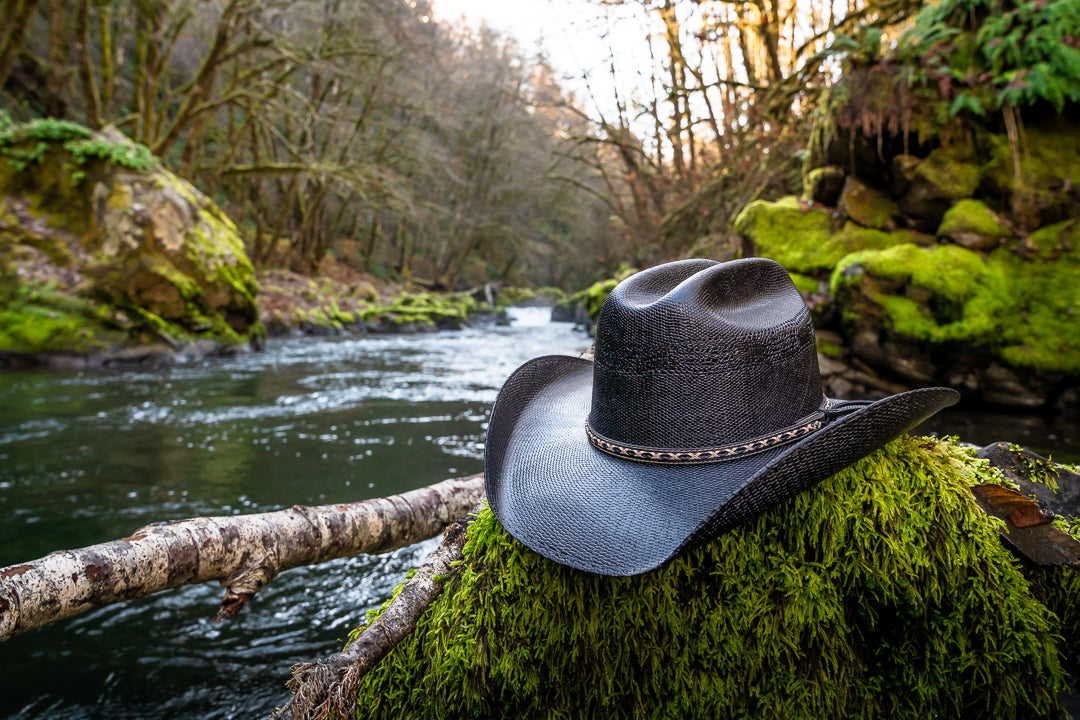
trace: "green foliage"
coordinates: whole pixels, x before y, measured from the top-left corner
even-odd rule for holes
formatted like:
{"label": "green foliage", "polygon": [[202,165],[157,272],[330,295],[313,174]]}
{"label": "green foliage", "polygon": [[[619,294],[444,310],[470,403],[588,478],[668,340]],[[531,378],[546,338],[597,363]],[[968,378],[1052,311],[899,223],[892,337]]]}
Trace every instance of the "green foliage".
{"label": "green foliage", "polygon": [[361,717],[708,718],[798,718],[1057,717],[1057,695],[1063,687],[1062,655],[1077,643],[1076,627],[1050,612],[1076,605],[1076,574],[1050,567],[1034,586],[997,538],[999,523],[976,508],[967,485],[1002,480],[966,449],[927,438],[901,438],[824,482],[651,573],[631,578],[610,578],[578,572],[547,561],[510,538],[487,509],[471,528],[462,568],[408,636],[365,679],[357,698]]}
{"label": "green foliage", "polygon": [[964,234],[973,234],[985,237],[996,238],[1007,238],[1011,236],[1009,229],[1001,224],[1000,220],[980,201],[972,199],[961,199],[945,213],[937,232],[938,237],[950,237],[955,238]]}
{"label": "green foliage", "polygon": [[83,178],[83,168],[92,161],[97,160],[127,169],[144,172],[153,168],[155,161],[148,147],[132,142],[111,140],[95,134],[86,127],[67,121],[51,118],[37,119],[15,125],[6,114],[0,121],[0,155],[17,170],[22,171],[29,165],[42,161],[51,148],[58,145],[70,153],[75,164],[80,169],[73,172],[73,178],[76,184]]}
{"label": "green foliage", "polygon": [[967,110],[977,115],[1009,105],[1021,106],[1047,102],[1060,112],[1067,103],[1080,101],[1080,9],[1078,0],[943,0],[928,5],[916,15],[913,28],[901,39],[899,57],[911,67],[920,69],[920,77],[961,86],[948,108],[951,116]]}

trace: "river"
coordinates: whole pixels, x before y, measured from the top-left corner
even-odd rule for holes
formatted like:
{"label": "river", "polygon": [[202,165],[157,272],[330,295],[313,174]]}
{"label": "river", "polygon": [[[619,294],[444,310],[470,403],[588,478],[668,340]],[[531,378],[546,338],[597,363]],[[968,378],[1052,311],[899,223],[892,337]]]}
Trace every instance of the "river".
{"label": "river", "polygon": [[[197,516],[264,512],[301,504],[327,504],[395,494],[443,479],[481,471],[485,422],[499,386],[512,370],[529,358],[548,353],[579,354],[591,341],[569,325],[547,323],[547,309],[512,309],[513,324],[434,334],[349,338],[302,338],[271,341],[266,352],[164,368],[0,374],[0,567],[70,548],[118,538],[149,522]],[[217,625],[211,621],[223,590],[215,584],[192,586],[101,609],[0,643],[0,719],[257,718],[288,699],[284,686],[291,664],[336,653],[346,635],[435,544],[430,541],[381,556],[361,556],[282,573],[231,620]],[[1075,422],[949,410],[928,429],[978,443],[1009,438],[1072,462],[1080,460],[1080,430]]]}

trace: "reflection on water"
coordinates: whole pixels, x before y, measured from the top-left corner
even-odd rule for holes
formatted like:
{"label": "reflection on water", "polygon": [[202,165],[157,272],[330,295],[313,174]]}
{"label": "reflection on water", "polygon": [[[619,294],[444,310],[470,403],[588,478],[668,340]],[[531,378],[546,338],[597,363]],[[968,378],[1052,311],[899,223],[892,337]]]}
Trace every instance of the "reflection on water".
{"label": "reflection on water", "polygon": [[[163,369],[59,373],[31,372],[0,375],[0,567],[60,550],[120,538],[148,522],[195,516],[263,512],[300,504],[323,504],[387,495],[482,470],[483,437],[491,404],[506,375],[528,358],[547,353],[577,354],[591,342],[568,325],[548,323],[546,309],[522,309],[513,325],[425,335],[346,339],[306,338],[272,342],[266,353]],[[435,544],[430,541],[381,556],[363,556],[285,572],[259,593],[236,618],[219,625],[210,622],[223,590],[213,585],[193,586],[102,609],[0,643],[0,718],[257,718],[288,697],[284,687],[290,664],[335,653],[345,636]],[[1074,423],[949,410],[923,428],[981,444],[1009,438],[1075,461],[1080,432]]]}

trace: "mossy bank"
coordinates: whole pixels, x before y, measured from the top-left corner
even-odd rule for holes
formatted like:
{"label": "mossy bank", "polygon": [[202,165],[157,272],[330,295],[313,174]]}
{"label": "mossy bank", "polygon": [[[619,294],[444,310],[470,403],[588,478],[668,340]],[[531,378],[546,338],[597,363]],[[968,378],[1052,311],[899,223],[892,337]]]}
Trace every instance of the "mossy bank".
{"label": "mossy bank", "polygon": [[627,578],[601,577],[561,567],[530,551],[507,534],[486,508],[470,530],[463,564],[413,632],[367,676],[358,696],[359,717],[703,718],[1060,718],[1059,697],[1080,636],[1073,607],[1080,591],[1076,568],[1036,569],[1022,565],[998,540],[999,522],[977,509],[968,486],[1005,481],[967,449],[928,438],[902,438],[827,480],[650,574]]}
{"label": "mossy bank", "polygon": [[459,292],[432,292],[419,288],[386,282],[358,272],[330,258],[319,267],[319,277],[310,277],[282,269],[263,270],[258,273],[260,289],[258,300],[259,311],[271,336],[308,335],[405,334],[455,330],[477,323],[503,321],[505,302],[520,298],[528,292],[509,288],[506,293],[485,293],[483,289]]}
{"label": "mossy bank", "polygon": [[165,169],[146,150],[113,131],[94,133],[74,123],[45,119],[16,125],[0,119],[0,272],[3,276],[0,316],[0,356],[6,364],[93,364],[202,355],[241,350],[264,335],[255,304],[257,288],[254,270],[235,226],[213,202]]}

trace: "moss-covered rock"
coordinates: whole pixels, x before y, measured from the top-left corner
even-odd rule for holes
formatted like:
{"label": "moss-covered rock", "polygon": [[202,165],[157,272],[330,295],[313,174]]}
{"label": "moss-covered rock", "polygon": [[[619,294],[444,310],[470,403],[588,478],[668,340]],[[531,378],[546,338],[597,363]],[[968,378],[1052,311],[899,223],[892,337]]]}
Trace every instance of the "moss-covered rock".
{"label": "moss-covered rock", "polygon": [[827,277],[839,261],[850,253],[865,249],[880,249],[919,241],[918,236],[907,231],[886,232],[844,221],[839,215],[825,209],[809,207],[794,197],[785,197],[775,202],[757,201],[748,204],[738,216],[734,224],[735,231],[751,242],[755,255],[774,259],[791,272],[818,277]]}
{"label": "moss-covered rock", "polygon": [[981,169],[967,153],[968,147],[958,149],[941,147],[934,150],[924,159],[909,167],[905,180],[908,187],[900,200],[900,208],[903,214],[912,220],[918,229],[925,232],[934,232],[953,201],[974,196],[982,176]]}
{"label": "moss-covered rock", "polygon": [[890,232],[897,229],[896,219],[900,214],[897,202],[884,193],[871,187],[853,176],[849,176],[846,180],[839,202],[841,211],[852,221],[862,226]]}
{"label": "moss-covered rock", "polygon": [[837,166],[825,166],[810,170],[804,179],[804,198],[811,202],[831,207],[837,206],[845,184],[845,172]]}
{"label": "moss-covered rock", "polygon": [[470,530],[463,564],[413,632],[366,676],[358,697],[359,716],[375,718],[516,717],[575,718],[955,718],[1059,717],[1058,696],[1064,685],[1063,664],[1080,639],[1075,608],[1080,585],[1073,567],[1026,572],[998,540],[999,523],[975,507],[968,485],[1003,480],[964,449],[928,438],[902,438],[831,478],[653,572],[631,578],[609,578],[575,571],[548,561],[512,539],[485,508]]}
{"label": "moss-covered rock", "polygon": [[[880,349],[898,343],[909,358],[924,358],[933,368],[928,378],[925,372],[907,378],[921,382],[965,377],[971,390],[979,389],[988,399],[1007,404],[1038,405],[1051,399],[1055,388],[1075,384],[1080,377],[1080,292],[1076,280],[1080,275],[1080,225],[1064,223],[1041,230],[1024,243],[995,250],[987,256],[953,245],[922,248],[911,245],[855,253],[843,259],[833,273],[830,289],[841,308],[847,337],[874,336]],[[878,366],[898,356],[894,351],[874,357],[871,347],[856,351],[865,361]],[[903,375],[902,367],[888,366]]]}
{"label": "moss-covered rock", "polygon": [[553,308],[552,321],[563,321],[584,324],[587,328],[591,328],[598,317],[603,303],[617,284],[638,270],[624,266],[612,277],[597,282],[587,288],[558,300]]}
{"label": "moss-covered rock", "polygon": [[[77,297],[86,305],[81,312],[67,315],[69,324],[81,320],[79,332],[31,334],[16,330],[17,318],[9,311],[0,332],[0,352],[26,355],[99,353],[152,342],[164,342],[173,349],[238,346],[262,334],[254,299],[257,288],[254,272],[235,226],[212,201],[156,163],[147,151],[114,131],[99,134],[65,121],[43,120],[9,127],[0,134],[0,235],[11,250],[4,259],[9,273],[31,292],[35,285],[49,285],[51,301],[22,307],[56,313],[59,295]],[[114,323],[119,310],[128,322]]]}
{"label": "moss-covered rock", "polygon": [[404,293],[391,300],[388,304],[372,306],[362,313],[363,320],[370,324],[395,326],[399,328],[406,326],[425,328],[459,329],[467,323],[470,316],[479,310],[479,302],[468,293],[456,293],[440,295],[424,292],[419,293]]}
{"label": "moss-covered rock", "polygon": [[1012,236],[1011,230],[1001,221],[1000,217],[980,201],[972,199],[964,199],[959,201],[945,213],[937,232],[938,238],[945,238],[968,249],[985,251],[994,249]]}

